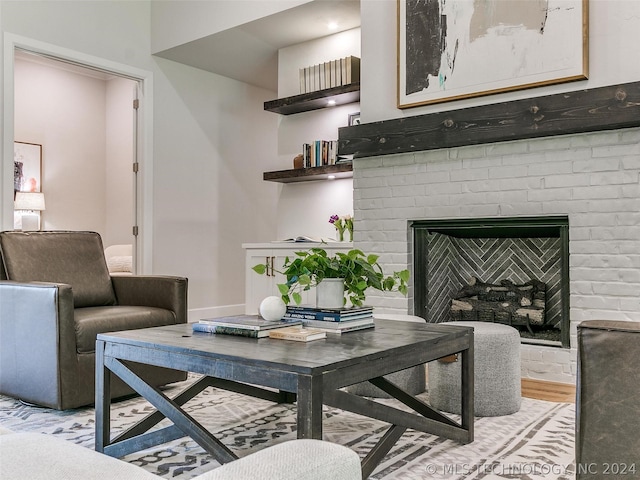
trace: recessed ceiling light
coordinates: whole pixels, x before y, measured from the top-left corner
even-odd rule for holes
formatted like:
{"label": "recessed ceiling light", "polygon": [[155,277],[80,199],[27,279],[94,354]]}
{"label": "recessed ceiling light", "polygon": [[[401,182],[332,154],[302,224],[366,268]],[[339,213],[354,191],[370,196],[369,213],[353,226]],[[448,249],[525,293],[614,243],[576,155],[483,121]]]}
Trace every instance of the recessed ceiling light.
{"label": "recessed ceiling light", "polygon": [[337,23],[332,21],[333,22],[329,22],[327,26],[329,30],[336,30],[338,28],[338,24]]}
{"label": "recessed ceiling light", "polygon": [[329,175],[327,178],[328,180],[332,180],[336,178],[336,176],[334,175]]}
{"label": "recessed ceiling light", "polygon": [[330,106],[334,106],[336,105],[336,101],[334,100],[328,100],[327,105]]}

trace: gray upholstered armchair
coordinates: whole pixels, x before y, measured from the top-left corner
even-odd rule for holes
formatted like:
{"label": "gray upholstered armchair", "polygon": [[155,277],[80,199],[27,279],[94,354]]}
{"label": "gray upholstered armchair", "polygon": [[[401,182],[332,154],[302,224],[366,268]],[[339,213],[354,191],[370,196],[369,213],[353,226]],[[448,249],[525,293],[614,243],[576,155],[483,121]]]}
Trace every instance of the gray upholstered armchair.
{"label": "gray upholstered armchair", "polygon": [[[187,278],[165,276],[135,276],[109,277],[100,236],[93,232],[16,232],[0,232],[0,393],[32,403],[62,410],[94,403],[95,343],[97,333],[127,330],[187,322]],[[156,386],[186,379],[186,372],[137,365],[135,369]],[[111,389],[113,399],[133,392],[115,377]]]}

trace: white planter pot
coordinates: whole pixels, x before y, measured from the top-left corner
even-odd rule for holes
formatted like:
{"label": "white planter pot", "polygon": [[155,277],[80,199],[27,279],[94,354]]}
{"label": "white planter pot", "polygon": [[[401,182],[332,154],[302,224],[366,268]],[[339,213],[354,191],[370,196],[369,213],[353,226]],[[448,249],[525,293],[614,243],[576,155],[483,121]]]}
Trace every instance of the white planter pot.
{"label": "white planter pot", "polygon": [[329,279],[325,279],[316,285],[316,308],[342,308],[344,303],[344,279],[339,278],[335,279],[331,278]]}

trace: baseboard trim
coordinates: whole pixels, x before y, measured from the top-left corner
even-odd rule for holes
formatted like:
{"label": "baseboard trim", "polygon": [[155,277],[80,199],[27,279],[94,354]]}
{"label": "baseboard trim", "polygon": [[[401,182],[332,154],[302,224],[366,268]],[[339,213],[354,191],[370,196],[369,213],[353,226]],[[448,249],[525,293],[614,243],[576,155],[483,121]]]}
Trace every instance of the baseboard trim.
{"label": "baseboard trim", "polygon": [[521,379],[522,395],[529,398],[557,402],[575,403],[576,385],[572,384],[525,378]]}

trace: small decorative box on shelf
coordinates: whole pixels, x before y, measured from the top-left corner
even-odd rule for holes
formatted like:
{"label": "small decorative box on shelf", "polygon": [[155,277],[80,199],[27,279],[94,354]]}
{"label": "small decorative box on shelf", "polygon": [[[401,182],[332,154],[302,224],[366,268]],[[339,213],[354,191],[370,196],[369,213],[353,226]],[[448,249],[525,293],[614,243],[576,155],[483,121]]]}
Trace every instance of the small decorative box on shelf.
{"label": "small decorative box on shelf", "polygon": [[331,176],[334,178],[349,178],[353,176],[352,169],[352,162],[310,168],[294,169],[265,172],[263,174],[263,180],[284,183],[311,181],[327,179]]}

